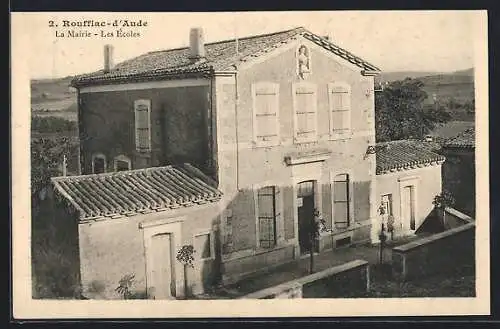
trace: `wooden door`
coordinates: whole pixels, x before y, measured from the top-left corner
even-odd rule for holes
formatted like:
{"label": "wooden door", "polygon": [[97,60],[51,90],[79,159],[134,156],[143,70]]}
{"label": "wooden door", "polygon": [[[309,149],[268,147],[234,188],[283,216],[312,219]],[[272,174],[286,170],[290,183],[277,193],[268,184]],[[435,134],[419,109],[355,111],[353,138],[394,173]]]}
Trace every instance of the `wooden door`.
{"label": "wooden door", "polygon": [[416,229],[415,220],[415,215],[414,194],[414,190],[413,186],[405,186],[402,191],[401,204],[402,214],[401,214],[403,226],[405,230],[413,231]]}
{"label": "wooden door", "polygon": [[315,206],[314,201],[314,183],[310,181],[298,183],[297,192],[298,222],[299,230],[299,242],[300,250],[301,254],[305,254],[310,252],[311,248],[311,238],[310,240],[311,228],[312,228],[311,223],[313,219]]}
{"label": "wooden door", "polygon": [[154,299],[169,299],[175,295],[175,287],[173,277],[174,269],[173,271],[172,242],[171,234],[165,233],[163,234],[159,234],[152,237],[151,251],[152,253],[152,262],[151,266],[152,270],[152,277],[153,281],[152,283]]}

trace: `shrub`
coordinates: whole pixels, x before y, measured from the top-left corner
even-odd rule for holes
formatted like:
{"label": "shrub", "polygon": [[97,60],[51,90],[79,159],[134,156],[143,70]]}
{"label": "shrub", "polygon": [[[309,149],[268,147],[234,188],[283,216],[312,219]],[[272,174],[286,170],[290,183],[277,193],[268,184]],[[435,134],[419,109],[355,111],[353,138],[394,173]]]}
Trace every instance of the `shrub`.
{"label": "shrub", "polygon": [[36,132],[43,133],[73,132],[77,132],[77,123],[63,118],[57,117],[44,117],[32,116],[31,123],[31,130]]}

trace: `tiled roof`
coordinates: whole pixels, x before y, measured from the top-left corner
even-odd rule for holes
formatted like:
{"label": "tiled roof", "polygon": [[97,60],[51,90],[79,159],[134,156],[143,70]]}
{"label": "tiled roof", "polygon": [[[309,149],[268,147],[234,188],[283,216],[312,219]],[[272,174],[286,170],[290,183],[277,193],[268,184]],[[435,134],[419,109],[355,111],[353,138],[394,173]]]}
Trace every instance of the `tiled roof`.
{"label": "tiled roof", "polygon": [[469,128],[456,136],[448,139],[444,142],[444,147],[463,148],[474,148],[475,146],[475,128]]}
{"label": "tiled roof", "polygon": [[218,201],[223,193],[214,187],[212,181],[197,169],[188,164],[178,166],[157,167],[127,171],[99,174],[76,176],[56,177],[51,179],[55,190],[68,200],[80,214],[80,219],[85,220],[109,217],[113,218],[189,206]]}
{"label": "tiled roof", "polygon": [[413,140],[400,140],[381,143],[377,143],[376,148],[376,173],[379,174],[396,171],[411,169],[435,164],[444,161],[445,157],[432,151],[434,149],[432,145],[421,141]]}
{"label": "tiled roof", "polygon": [[186,76],[200,74],[210,74],[214,71],[221,71],[234,70],[235,66],[258,57],[294,40],[300,35],[366,71],[379,71],[378,68],[327,40],[300,27],[294,29],[262,35],[247,37],[238,39],[238,55],[236,51],[236,43],[234,39],[205,44],[205,51],[206,61],[198,63],[192,63],[189,58],[189,47],[150,52],[118,64],[110,72],[106,73],[102,70],[88,74],[84,74],[74,78],[71,83],[74,87],[104,83],[140,81],[151,80],[163,78],[177,78],[181,76]]}

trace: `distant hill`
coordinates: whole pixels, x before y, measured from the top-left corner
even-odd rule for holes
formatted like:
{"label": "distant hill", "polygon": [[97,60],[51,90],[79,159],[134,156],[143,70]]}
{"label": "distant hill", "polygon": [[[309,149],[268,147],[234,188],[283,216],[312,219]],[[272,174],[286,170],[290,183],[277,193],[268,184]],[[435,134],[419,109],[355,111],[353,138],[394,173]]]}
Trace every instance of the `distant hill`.
{"label": "distant hill", "polygon": [[76,90],[70,86],[70,82],[73,77],[69,75],[68,77],[52,79],[31,79],[31,103],[32,115],[43,116],[56,116],[65,118],[72,121],[76,120],[77,105]]}
{"label": "distant hill", "polygon": [[397,72],[383,72],[378,76],[376,78],[376,82],[390,82],[399,80],[403,80],[408,77],[413,78],[418,78],[427,76],[431,76],[440,74],[444,74],[442,72],[424,71],[399,71]]}
{"label": "distant hill", "polygon": [[376,80],[377,83],[391,82],[408,78],[419,79],[425,84],[423,88],[429,96],[424,103],[428,104],[434,104],[434,98],[441,104],[446,106],[452,115],[453,120],[464,121],[474,121],[474,114],[467,111],[464,104],[472,103],[474,99],[474,68],[464,69],[453,72],[414,72],[410,71],[404,72],[383,72]]}

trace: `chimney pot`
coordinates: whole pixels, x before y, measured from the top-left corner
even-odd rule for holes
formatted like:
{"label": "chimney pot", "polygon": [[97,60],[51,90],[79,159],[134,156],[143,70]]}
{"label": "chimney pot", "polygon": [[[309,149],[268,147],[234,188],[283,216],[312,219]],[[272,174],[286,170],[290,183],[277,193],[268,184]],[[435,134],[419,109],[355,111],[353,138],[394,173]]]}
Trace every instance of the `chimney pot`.
{"label": "chimney pot", "polygon": [[204,38],[203,29],[201,28],[191,28],[190,35],[190,56],[189,58],[194,62],[200,61],[201,60],[205,58]]}
{"label": "chimney pot", "polygon": [[109,44],[104,46],[104,72],[109,72],[113,69],[114,65],[113,58],[113,46]]}

